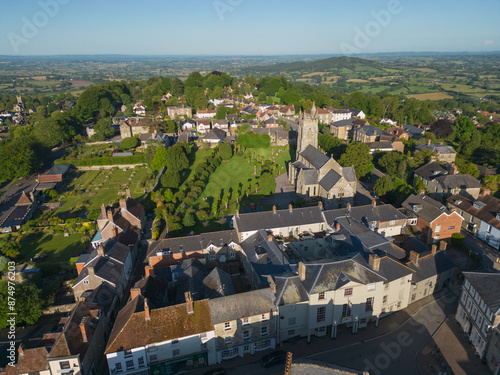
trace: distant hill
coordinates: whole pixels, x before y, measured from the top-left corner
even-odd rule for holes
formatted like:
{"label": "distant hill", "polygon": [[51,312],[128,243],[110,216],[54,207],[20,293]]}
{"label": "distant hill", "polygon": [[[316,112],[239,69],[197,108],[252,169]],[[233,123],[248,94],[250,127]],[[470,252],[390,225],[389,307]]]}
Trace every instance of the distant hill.
{"label": "distant hill", "polygon": [[244,73],[260,75],[270,75],[295,72],[301,72],[302,74],[306,74],[316,72],[327,72],[338,73],[345,69],[353,71],[367,70],[384,71],[382,64],[378,62],[371,60],[353,57],[340,56],[342,57],[332,57],[310,62],[302,62],[280,63],[271,65],[248,67],[242,69]]}

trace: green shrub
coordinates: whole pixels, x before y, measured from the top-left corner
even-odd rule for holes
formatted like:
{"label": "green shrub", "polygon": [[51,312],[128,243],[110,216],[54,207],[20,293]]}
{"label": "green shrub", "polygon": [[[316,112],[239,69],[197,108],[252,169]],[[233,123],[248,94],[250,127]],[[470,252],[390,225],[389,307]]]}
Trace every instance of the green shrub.
{"label": "green shrub", "polygon": [[464,238],[465,238],[462,234],[458,233],[453,233],[451,237],[451,244],[456,247],[463,247],[464,245]]}
{"label": "green shrub", "polygon": [[120,143],[120,148],[123,150],[128,150],[134,148],[135,148],[138,146],[139,142],[138,138],[132,137],[126,137],[128,138],[124,138]]}

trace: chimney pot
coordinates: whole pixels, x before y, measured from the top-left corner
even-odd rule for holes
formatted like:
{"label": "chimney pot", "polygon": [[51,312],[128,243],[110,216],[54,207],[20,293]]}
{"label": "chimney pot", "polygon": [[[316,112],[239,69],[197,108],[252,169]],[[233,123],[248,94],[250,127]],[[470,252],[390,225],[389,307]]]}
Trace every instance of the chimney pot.
{"label": "chimney pot", "polygon": [[24,354],[24,345],[25,344],[21,343],[18,348],[18,352],[20,356],[23,356]]}
{"label": "chimney pot", "polygon": [[484,190],[483,188],[482,195],[483,196],[489,195],[491,194],[491,190],[489,188],[485,188]]}
{"label": "chimney pot", "polygon": [[109,222],[113,223],[113,215],[112,210],[107,210],[107,217]]}
{"label": "chimney pot", "polygon": [[292,204],[289,204],[289,212],[291,213],[293,210]]}
{"label": "chimney pot", "polygon": [[120,199],[119,202],[120,208],[123,209],[127,209],[126,199]]}
{"label": "chimney pot", "polygon": [[267,239],[269,242],[272,242],[274,238],[272,234],[268,234]]}
{"label": "chimney pot", "polygon": [[145,275],[146,277],[150,276],[154,276],[154,268],[151,266],[145,266]]}
{"label": "chimney pot", "polygon": [[347,209],[350,213],[351,209],[351,204],[352,203],[348,202],[346,208],[347,206]]}
{"label": "chimney pot", "polygon": [[318,207],[321,209],[319,210],[323,210],[323,202],[321,201],[318,202]]}
{"label": "chimney pot", "polygon": [[277,212],[276,205],[273,205],[273,213],[276,213]]}
{"label": "chimney pot", "polygon": [[104,204],[102,204],[101,207],[101,215],[103,219],[106,218],[107,214],[106,212],[106,208]]}
{"label": "chimney pot", "polygon": [[137,296],[141,294],[141,289],[139,288],[132,288],[130,291],[130,299],[134,299]]}
{"label": "chimney pot", "polygon": [[236,218],[240,219],[239,218],[239,210],[237,209],[236,208],[235,213]]}
{"label": "chimney pot", "polygon": [[125,191],[127,199],[128,198],[132,198],[131,195],[130,188],[127,187]]}
{"label": "chimney pot", "polygon": [[372,199],[372,207],[376,207],[376,203],[377,204],[375,199]]}
{"label": "chimney pot", "polygon": [[430,145],[431,145],[431,139],[428,139],[428,140],[427,144]]}

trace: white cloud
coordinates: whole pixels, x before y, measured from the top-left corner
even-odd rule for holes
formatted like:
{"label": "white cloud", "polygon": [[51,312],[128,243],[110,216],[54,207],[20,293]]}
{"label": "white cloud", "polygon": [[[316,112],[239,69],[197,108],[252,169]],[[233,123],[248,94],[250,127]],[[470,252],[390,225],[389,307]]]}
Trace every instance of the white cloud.
{"label": "white cloud", "polygon": [[483,43],[483,45],[494,45],[495,43],[495,41],[491,40],[485,40]]}

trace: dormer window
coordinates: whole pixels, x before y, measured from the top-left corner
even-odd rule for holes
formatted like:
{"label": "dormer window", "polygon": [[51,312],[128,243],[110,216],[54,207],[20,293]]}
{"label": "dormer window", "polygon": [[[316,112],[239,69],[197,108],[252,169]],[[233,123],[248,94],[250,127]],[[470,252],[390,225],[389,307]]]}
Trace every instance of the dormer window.
{"label": "dormer window", "polygon": [[496,219],[499,220],[500,220],[500,213],[497,213],[496,215]]}

